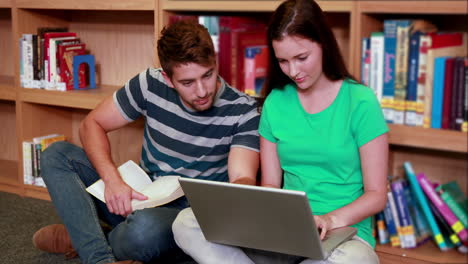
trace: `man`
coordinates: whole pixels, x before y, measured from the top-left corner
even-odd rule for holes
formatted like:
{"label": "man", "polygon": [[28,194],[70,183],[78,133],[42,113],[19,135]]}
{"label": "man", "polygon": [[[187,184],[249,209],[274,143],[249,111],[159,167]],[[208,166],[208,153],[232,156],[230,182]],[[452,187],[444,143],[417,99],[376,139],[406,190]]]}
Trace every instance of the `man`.
{"label": "man", "polygon": [[[180,21],[164,29],[158,42],[158,54],[162,69],[149,69],[139,74],[103,102],[84,119],[80,127],[80,137],[84,150],[69,143],[59,142],[52,145],[41,156],[42,173],[53,202],[64,225],[53,225],[42,228],[33,236],[35,247],[49,252],[64,253],[76,251],[84,263],[129,263],[133,260],[147,262],[172,258],[182,253],[174,242],[171,226],[179,211],[189,206],[184,196],[164,206],[139,210],[132,213],[131,199],[146,200],[144,195],[133,190],[123,182],[111,157],[107,133],[124,126],[142,116],[146,117],[142,150],[141,166],[152,176],[178,175],[188,177],[248,184],[254,184],[259,162],[258,114],[254,100],[230,87],[217,75],[216,58],[211,38],[204,27],[194,22]],[[100,178],[105,182],[105,204],[91,197],[84,189]],[[102,230],[99,219],[113,227],[108,233]]]}

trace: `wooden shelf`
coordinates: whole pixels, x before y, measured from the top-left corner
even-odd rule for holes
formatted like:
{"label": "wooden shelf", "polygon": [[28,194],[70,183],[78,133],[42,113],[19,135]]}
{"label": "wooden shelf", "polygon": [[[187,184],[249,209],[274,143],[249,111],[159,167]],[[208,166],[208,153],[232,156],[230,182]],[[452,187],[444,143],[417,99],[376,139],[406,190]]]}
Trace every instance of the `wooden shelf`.
{"label": "wooden shelf", "polygon": [[51,200],[47,190],[46,188],[37,186],[29,185],[24,185],[24,190],[25,188],[24,195],[24,196],[29,197],[50,201]]}
{"label": "wooden shelf", "polygon": [[[208,0],[204,1],[170,0],[162,0],[160,4],[160,9],[167,11],[219,11],[242,12],[273,12],[276,8],[282,1],[218,1],[214,2]],[[323,10],[329,12],[351,12],[354,6],[353,1],[317,1]]]}
{"label": "wooden shelf", "polygon": [[14,77],[12,76],[1,76],[0,74],[0,100],[7,100],[14,101],[16,98],[16,93],[14,87]]}
{"label": "wooden shelf", "polygon": [[376,251],[380,258],[382,264],[391,263],[443,263],[460,264],[464,264],[468,263],[468,255],[460,253],[456,249],[452,249],[448,251],[443,252],[435,245],[433,241],[429,241],[424,244],[416,248],[412,249],[403,249],[396,247],[392,247],[389,245],[376,245]]}
{"label": "wooden shelf", "polygon": [[34,0],[16,0],[16,6],[19,8],[27,8],[50,9],[64,9],[87,10],[154,10],[155,0],[135,0],[127,1],[105,0],[101,0],[97,1],[93,0],[44,0],[40,1]]}
{"label": "wooden shelf", "polygon": [[431,129],[429,128],[415,127],[400,125],[394,125],[390,124],[389,142],[391,145],[395,145],[413,147],[446,151],[468,153],[468,135],[466,132],[462,132],[449,130]]}
{"label": "wooden shelf", "polygon": [[416,0],[406,1],[377,1],[357,1],[358,5],[360,11],[364,13],[380,13],[415,14],[468,14],[468,2],[466,1],[453,0],[441,1],[420,1]]}
{"label": "wooden shelf", "polygon": [[21,88],[19,94],[19,99],[24,102],[28,102],[58,106],[62,106],[83,109],[93,109],[104,99],[121,87],[104,85],[105,86],[100,86],[95,89],[66,91],[67,92],[57,91],[52,91],[40,89],[33,89]]}
{"label": "wooden shelf", "polygon": [[11,0],[0,0],[0,8],[11,8],[12,6]]}
{"label": "wooden shelf", "polygon": [[18,169],[18,163],[17,161],[5,160],[0,160],[0,190],[19,194],[21,193],[22,183],[17,181]]}

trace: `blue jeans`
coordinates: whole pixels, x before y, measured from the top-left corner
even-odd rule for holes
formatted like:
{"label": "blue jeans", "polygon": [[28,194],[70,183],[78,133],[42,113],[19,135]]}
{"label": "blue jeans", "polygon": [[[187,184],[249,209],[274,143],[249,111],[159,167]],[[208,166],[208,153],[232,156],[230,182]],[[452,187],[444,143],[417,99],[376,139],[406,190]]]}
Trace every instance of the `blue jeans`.
{"label": "blue jeans", "polygon": [[[105,204],[91,196],[85,189],[100,178],[98,174],[88,159],[83,149],[68,142],[56,142],[47,148],[41,155],[41,173],[58,214],[68,230],[73,246],[79,255],[83,263],[97,264],[114,262],[118,260],[136,260],[144,262],[149,262],[166,258],[170,258],[183,253],[177,246],[174,240],[171,226],[179,211],[187,207],[188,203],[185,197],[180,198],[162,207],[150,208],[135,211],[126,218],[109,212]],[[111,232],[105,233],[101,227],[101,220],[112,227]]]}

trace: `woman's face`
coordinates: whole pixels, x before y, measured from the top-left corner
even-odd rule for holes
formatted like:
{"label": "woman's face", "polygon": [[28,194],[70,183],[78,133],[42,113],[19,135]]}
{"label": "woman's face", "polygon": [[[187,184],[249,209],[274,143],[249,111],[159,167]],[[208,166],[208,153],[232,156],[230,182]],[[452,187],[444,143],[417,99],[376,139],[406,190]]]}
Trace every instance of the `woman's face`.
{"label": "woman's face", "polygon": [[272,44],[276,57],[283,72],[285,74],[294,81],[300,90],[306,90],[313,86],[322,75],[322,47],[317,43],[308,39],[298,36],[286,36],[280,40],[274,40]]}

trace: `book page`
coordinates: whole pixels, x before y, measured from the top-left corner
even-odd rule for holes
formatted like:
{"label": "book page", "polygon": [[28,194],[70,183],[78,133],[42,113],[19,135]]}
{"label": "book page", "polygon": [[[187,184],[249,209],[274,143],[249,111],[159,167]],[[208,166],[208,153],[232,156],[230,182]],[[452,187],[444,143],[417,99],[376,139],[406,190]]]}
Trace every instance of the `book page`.
{"label": "book page", "polygon": [[[130,187],[139,192],[141,192],[144,188],[152,183],[151,179],[148,176],[144,170],[139,167],[136,163],[130,160],[118,167],[118,170],[121,176],[125,183],[127,183]],[[93,184],[86,188],[87,191],[98,199],[105,203],[104,193],[105,187],[104,183],[101,178]]]}

